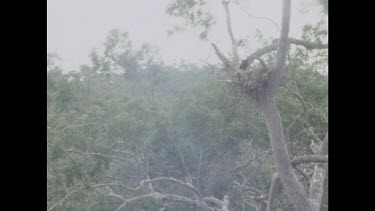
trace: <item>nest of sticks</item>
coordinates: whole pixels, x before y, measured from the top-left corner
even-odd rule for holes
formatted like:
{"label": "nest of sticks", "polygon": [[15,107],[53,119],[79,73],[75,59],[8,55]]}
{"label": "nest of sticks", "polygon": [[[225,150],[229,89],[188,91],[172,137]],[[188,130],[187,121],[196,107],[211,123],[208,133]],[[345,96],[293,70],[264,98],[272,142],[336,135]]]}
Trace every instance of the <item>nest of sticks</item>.
{"label": "nest of sticks", "polygon": [[226,76],[226,82],[230,82],[234,88],[236,88],[240,90],[244,93],[252,97],[259,96],[264,90],[265,83],[267,82],[272,74],[272,70],[266,66],[264,62],[262,61],[261,60],[260,65],[252,65],[255,67],[247,68],[245,68],[250,70],[244,70],[240,69],[240,70],[236,72],[234,71],[230,71]]}

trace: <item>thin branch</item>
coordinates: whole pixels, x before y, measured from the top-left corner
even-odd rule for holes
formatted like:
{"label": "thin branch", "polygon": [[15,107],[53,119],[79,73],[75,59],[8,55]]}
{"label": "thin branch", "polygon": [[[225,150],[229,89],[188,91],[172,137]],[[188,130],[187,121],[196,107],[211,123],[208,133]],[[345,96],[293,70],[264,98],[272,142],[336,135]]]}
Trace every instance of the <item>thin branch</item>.
{"label": "thin branch", "polygon": [[239,70],[237,69],[235,64],[231,64],[233,63],[225,56],[224,55],[218,48],[216,45],[217,44],[211,43],[212,47],[213,46],[215,53],[218,57],[224,64],[225,65],[231,68],[233,72],[238,72]]}
{"label": "thin branch", "polygon": [[293,38],[289,38],[289,43],[292,44],[299,45],[304,47],[308,50],[319,49],[328,49],[328,44],[315,43],[303,40]]}
{"label": "thin branch", "polygon": [[161,127],[162,126],[166,133],[168,138],[170,141],[174,149],[175,149],[179,156],[179,160],[182,166],[184,171],[185,171],[185,174],[188,178],[191,183],[192,181],[192,179],[189,171],[185,162],[185,161],[184,157],[182,153],[178,147],[176,143],[176,141],[174,137],[170,133],[168,129],[164,123],[160,122]]}
{"label": "thin branch", "polygon": [[86,109],[76,106],[72,105],[73,109],[74,107],[75,109],[87,114],[93,117],[100,122],[103,128],[106,132],[110,139],[114,141],[114,143],[109,147],[112,148],[117,142],[118,144],[118,140],[109,130],[102,119],[98,117],[96,113],[94,112],[87,111]]}
{"label": "thin branch", "polygon": [[196,184],[197,182],[197,189],[200,190],[200,174],[201,166],[203,155],[203,147],[201,147],[199,160],[198,163],[197,179]]}
{"label": "thin branch", "polygon": [[83,175],[78,164],[69,154],[66,149],[61,148],[69,159],[73,162],[73,164],[75,167],[78,173],[78,175],[80,179],[85,186],[86,187],[90,187],[90,185],[86,183],[87,182],[83,179]]}
{"label": "thin branch", "polygon": [[61,177],[56,173],[52,171],[51,170],[49,165],[47,163],[47,172],[54,176],[59,180],[62,181]]}
{"label": "thin branch", "polygon": [[229,174],[233,174],[237,173],[241,171],[251,164],[254,160],[255,159],[250,159],[252,160],[249,160],[246,164],[242,165],[239,166],[234,168],[227,173]]}
{"label": "thin branch", "polygon": [[227,30],[228,33],[231,41],[232,46],[233,62],[235,65],[237,67],[239,63],[239,59],[238,55],[237,46],[236,40],[235,40],[231,24],[231,22],[229,8],[229,1],[223,0],[222,3],[224,7],[226,16]]}
{"label": "thin branch", "polygon": [[202,195],[198,189],[192,185],[188,183],[182,181],[171,177],[159,177],[155,178],[141,181],[141,183],[139,184],[143,185],[144,183],[148,183],[159,182],[164,181],[173,182],[182,186],[193,192],[196,195],[201,198],[202,196]]}
{"label": "thin branch", "polygon": [[314,144],[318,145],[322,142],[320,138],[318,137],[314,131],[314,129],[311,124],[309,124],[306,120],[303,125],[304,128],[306,133],[307,133],[307,135],[311,137],[314,142]]}
{"label": "thin branch", "polygon": [[[146,174],[147,180],[150,180],[149,171],[149,157],[147,157],[146,160]],[[154,191],[155,193],[155,191],[151,182],[148,183],[149,188],[153,194]]]}
{"label": "thin branch", "polygon": [[203,201],[208,202],[209,202],[213,203],[222,207],[224,205],[223,201],[220,200],[214,197],[205,197],[204,196]]}
{"label": "thin branch", "polygon": [[210,211],[214,211],[216,209],[208,207],[203,201],[199,200],[194,200],[186,197],[173,194],[164,194],[157,192],[153,192],[155,193],[150,193],[137,196],[124,200],[120,207],[116,210],[120,210],[123,206],[124,207],[128,204],[134,203],[146,199],[152,199],[160,201],[166,201],[181,202],[189,204],[200,208],[204,210]]}
{"label": "thin branch", "polygon": [[266,211],[273,211],[275,209],[274,204],[274,197],[276,193],[276,189],[277,190],[280,183],[280,179],[277,173],[275,173],[272,178],[270,189],[268,197],[267,206]]}
{"label": "thin branch", "polygon": [[123,200],[121,201],[125,201],[125,198],[124,197],[120,195],[115,193],[110,187],[106,186],[105,187],[109,192],[108,196],[109,194],[109,196],[113,196],[117,198]]}
{"label": "thin branch", "polygon": [[71,125],[67,126],[64,128],[63,128],[61,133],[64,133],[66,129],[70,128],[81,127],[91,125],[96,125],[100,123],[94,122],[94,123],[90,123],[75,125]]}
{"label": "thin branch", "polygon": [[125,158],[120,157],[112,155],[105,154],[99,153],[95,153],[83,152],[79,150],[75,149],[68,149],[67,152],[74,152],[79,153],[85,155],[89,155],[101,157],[105,158],[109,158],[111,159],[123,161],[128,163],[133,164],[132,162]]}
{"label": "thin branch", "polygon": [[58,205],[64,201],[73,194],[80,191],[84,189],[86,187],[81,187],[77,189],[72,191],[71,192],[67,194],[57,202],[48,209],[47,211],[51,211],[52,210]]}
{"label": "thin branch", "polygon": [[288,127],[285,134],[286,143],[288,148],[289,154],[291,153],[290,144],[290,130],[292,127],[297,121],[299,119],[306,113],[306,107],[305,103],[303,99],[299,94],[292,90],[285,84],[281,85],[283,86],[294,96],[301,102],[302,107],[302,111],[292,122]]}
{"label": "thin branch", "polygon": [[266,17],[256,16],[252,14],[251,14],[243,8],[241,6],[240,8],[241,10],[250,17],[254,18],[259,19],[265,20],[270,22],[276,27],[279,32],[280,32],[280,28],[276,22],[270,18]]}

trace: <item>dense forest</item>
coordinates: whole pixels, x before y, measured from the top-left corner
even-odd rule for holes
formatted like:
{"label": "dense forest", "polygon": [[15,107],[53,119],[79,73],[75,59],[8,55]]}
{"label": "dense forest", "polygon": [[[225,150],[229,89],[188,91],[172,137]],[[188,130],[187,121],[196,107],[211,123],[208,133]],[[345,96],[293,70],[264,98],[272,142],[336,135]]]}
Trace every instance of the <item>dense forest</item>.
{"label": "dense forest", "polygon": [[[228,37],[233,43],[231,55],[227,56],[220,51],[220,46],[212,43],[212,48],[222,63],[202,65],[183,63],[176,65],[167,65],[160,58],[157,50],[146,44],[138,48],[134,46],[127,33],[116,29],[109,32],[102,50],[93,50],[90,56],[92,62],[75,71],[64,71],[56,62],[59,55],[48,53],[47,81],[47,210],[260,210],[286,211],[291,210],[328,210],[328,151],[328,95],[326,1],[322,1],[322,20],[316,25],[305,25],[301,39],[288,38],[288,4],[290,14],[290,0],[284,0],[283,17],[280,32],[281,36],[272,40],[258,38],[262,46],[240,59],[237,48],[245,47],[238,44],[231,30],[228,5],[236,3],[231,1],[221,2],[227,11]],[[206,1],[188,1],[172,0],[166,12],[172,16],[186,19],[186,23],[202,29],[201,40],[209,31],[212,24],[208,14],[201,11]],[[303,204],[306,198],[309,205]]]}

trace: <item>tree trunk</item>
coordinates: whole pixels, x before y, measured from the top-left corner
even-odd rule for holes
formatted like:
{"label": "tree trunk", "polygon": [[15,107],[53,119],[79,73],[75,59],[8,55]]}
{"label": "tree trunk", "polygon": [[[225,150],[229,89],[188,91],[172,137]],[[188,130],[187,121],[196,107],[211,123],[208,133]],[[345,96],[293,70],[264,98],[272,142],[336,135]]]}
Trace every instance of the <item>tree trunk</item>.
{"label": "tree trunk", "polygon": [[285,139],[281,119],[273,98],[274,97],[263,96],[259,101],[261,110],[268,129],[274,158],[276,163],[278,174],[283,185],[285,189],[289,199],[297,211],[312,211],[309,201],[308,197],[302,186],[298,181],[293,172],[292,166],[290,160],[285,143]]}
{"label": "tree trunk", "polygon": [[276,55],[275,68],[274,72],[266,83],[265,86],[265,92],[261,95],[260,95],[258,100],[262,114],[267,126],[269,134],[273,156],[274,157],[280,179],[285,189],[289,199],[297,211],[312,211],[312,209],[307,195],[302,185],[298,181],[295,175],[294,175],[288,152],[286,147],[284,133],[281,118],[275,103],[275,96],[280,86],[288,47],[288,39],[290,20],[291,0],[283,0],[283,11],[281,32]]}

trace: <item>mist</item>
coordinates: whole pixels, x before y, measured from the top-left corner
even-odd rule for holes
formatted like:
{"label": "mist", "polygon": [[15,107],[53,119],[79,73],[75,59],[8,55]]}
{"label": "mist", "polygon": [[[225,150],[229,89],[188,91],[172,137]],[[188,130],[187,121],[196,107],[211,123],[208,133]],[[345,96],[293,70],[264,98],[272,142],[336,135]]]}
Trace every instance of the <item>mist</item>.
{"label": "mist", "polygon": [[47,0],[47,51],[47,210],[91,210],[95,211],[114,210],[144,211],[148,210],[225,211],[249,210],[264,211],[277,210],[328,211],[328,18],[328,0],[322,0],[151,0]]}

